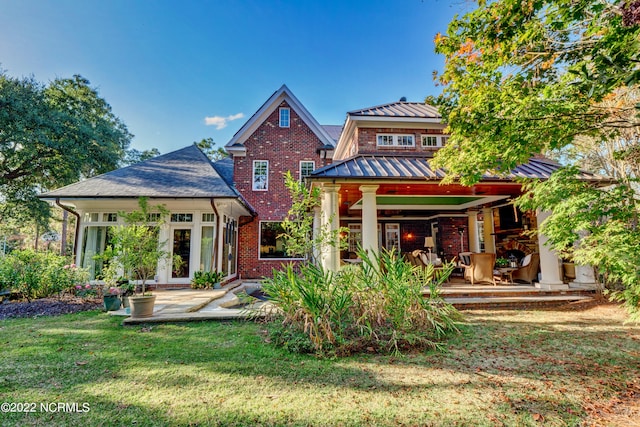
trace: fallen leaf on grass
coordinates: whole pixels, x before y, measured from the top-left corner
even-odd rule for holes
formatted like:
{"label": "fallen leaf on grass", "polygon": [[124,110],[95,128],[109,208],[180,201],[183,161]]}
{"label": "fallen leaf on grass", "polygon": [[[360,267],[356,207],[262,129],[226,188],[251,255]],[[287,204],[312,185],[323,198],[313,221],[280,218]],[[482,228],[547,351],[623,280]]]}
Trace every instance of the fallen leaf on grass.
{"label": "fallen leaf on grass", "polygon": [[534,413],[532,416],[533,420],[537,422],[543,422],[544,420],[544,416],[538,413]]}
{"label": "fallen leaf on grass", "polygon": [[89,362],[85,361],[75,361],[75,364],[78,366],[82,366],[87,364]]}

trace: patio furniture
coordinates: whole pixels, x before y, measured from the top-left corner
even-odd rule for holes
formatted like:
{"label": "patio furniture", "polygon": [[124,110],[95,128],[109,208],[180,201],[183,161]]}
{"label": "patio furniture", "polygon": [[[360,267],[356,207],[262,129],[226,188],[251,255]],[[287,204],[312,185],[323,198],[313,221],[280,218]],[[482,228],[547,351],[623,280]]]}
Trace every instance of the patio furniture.
{"label": "patio furniture", "polygon": [[512,273],[512,277],[513,281],[521,281],[533,284],[533,280],[537,280],[540,261],[539,253],[533,253],[524,257],[521,264],[521,267],[516,270]]}
{"label": "patio furniture", "polygon": [[500,277],[500,282],[503,284],[513,284],[513,272],[517,270],[517,268],[507,267],[502,267],[496,269]]}
{"label": "patio furniture", "polygon": [[471,282],[472,286],[478,283],[492,283],[495,287],[496,283],[494,273],[494,268],[496,256],[492,253],[470,253],[470,265],[465,268],[464,276],[465,280]]}
{"label": "patio furniture", "polygon": [[458,256],[459,263],[458,265],[463,268],[466,267],[470,266],[471,262],[471,258],[470,257],[472,253],[473,252],[460,252]]}

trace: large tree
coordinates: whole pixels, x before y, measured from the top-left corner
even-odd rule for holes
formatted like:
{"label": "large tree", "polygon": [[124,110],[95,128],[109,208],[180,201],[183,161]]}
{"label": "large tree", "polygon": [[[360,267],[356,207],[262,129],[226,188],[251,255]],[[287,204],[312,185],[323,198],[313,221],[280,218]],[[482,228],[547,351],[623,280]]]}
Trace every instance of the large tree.
{"label": "large tree", "polygon": [[[436,155],[433,165],[447,168],[449,180],[459,179],[463,184],[474,184],[487,172],[506,172],[534,155],[573,146],[588,138],[598,144],[623,139],[625,134],[636,134],[640,124],[638,105],[618,101],[622,94],[634,93],[640,81],[640,0],[497,0],[479,2],[477,9],[450,22],[446,35],[436,35],[436,51],[446,56],[445,70],[437,77],[444,90],[437,100],[451,136],[449,144]],[[547,182],[531,183],[526,187],[530,192],[520,203],[527,208],[553,209],[554,213],[541,228],[551,238],[554,248],[574,256],[577,262],[594,264],[611,279],[624,285],[617,297],[623,300],[636,319],[640,319],[640,232],[638,226],[638,197],[633,182],[637,177],[627,177],[616,187],[606,191],[597,190],[587,183],[574,179],[576,170],[569,168]],[[625,140],[624,149],[614,151],[611,158],[622,159],[637,167],[638,152],[637,142]],[[580,240],[580,246],[569,245],[575,240]]]}
{"label": "large tree", "polygon": [[39,192],[69,184],[83,177],[88,177],[115,169],[123,158],[132,138],[123,122],[114,115],[109,104],[99,96],[88,80],[77,75],[67,79],[56,79],[45,86],[31,78],[13,78],[0,71],[0,220],[24,218],[35,219],[44,224],[48,217],[47,205],[36,198]]}

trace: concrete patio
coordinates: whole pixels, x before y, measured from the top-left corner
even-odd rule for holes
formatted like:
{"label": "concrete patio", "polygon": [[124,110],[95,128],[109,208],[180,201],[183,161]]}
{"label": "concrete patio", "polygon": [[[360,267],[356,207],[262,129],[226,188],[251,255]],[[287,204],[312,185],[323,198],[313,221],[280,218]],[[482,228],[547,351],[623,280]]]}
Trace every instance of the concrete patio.
{"label": "concrete patio", "polygon": [[[253,289],[261,287],[258,281],[235,281],[219,289],[196,290],[190,289],[155,290],[156,300],[153,316],[145,318],[131,318],[128,311],[124,309],[108,313],[112,315],[127,317],[122,321],[125,325],[146,323],[244,319],[263,317],[270,308],[261,302],[252,307],[233,308],[240,303],[236,293],[246,288]],[[542,290],[532,285],[521,284],[499,285],[471,285],[458,278],[454,279],[442,287],[440,293],[445,300],[461,310],[478,309],[516,309],[550,307],[572,304],[578,304],[593,301],[597,296],[596,288],[590,287],[572,286],[567,290]],[[262,312],[250,309],[259,307]]]}

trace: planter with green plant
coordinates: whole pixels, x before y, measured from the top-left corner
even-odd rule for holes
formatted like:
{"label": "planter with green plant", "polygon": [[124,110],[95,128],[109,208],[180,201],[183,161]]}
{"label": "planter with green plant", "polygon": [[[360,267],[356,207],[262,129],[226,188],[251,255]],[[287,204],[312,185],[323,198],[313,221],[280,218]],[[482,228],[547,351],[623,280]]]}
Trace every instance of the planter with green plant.
{"label": "planter with green plant", "polygon": [[110,287],[104,290],[103,295],[103,304],[106,311],[115,311],[119,309],[121,305],[120,292],[119,288],[115,287]]}
{"label": "planter with green plant", "polygon": [[152,316],[156,297],[147,291],[147,282],[155,277],[159,263],[167,260],[169,253],[165,250],[166,242],[159,242],[160,230],[168,213],[164,206],[154,206],[153,210],[161,213],[151,220],[150,211],[146,198],[139,198],[139,205],[140,209],[129,212],[118,212],[119,217],[123,219],[124,223],[110,228],[112,238],[111,243],[103,256],[109,261],[109,265],[113,264],[117,271],[121,271],[139,283],[141,294],[128,297],[132,316],[137,318]]}
{"label": "planter with green plant", "polygon": [[509,259],[502,257],[496,259],[495,264],[497,268],[504,268],[509,267]]}
{"label": "planter with green plant", "polygon": [[196,289],[207,289],[212,288],[217,289],[221,288],[221,282],[224,278],[224,273],[216,271],[196,271],[193,278],[191,282],[191,288]]}

